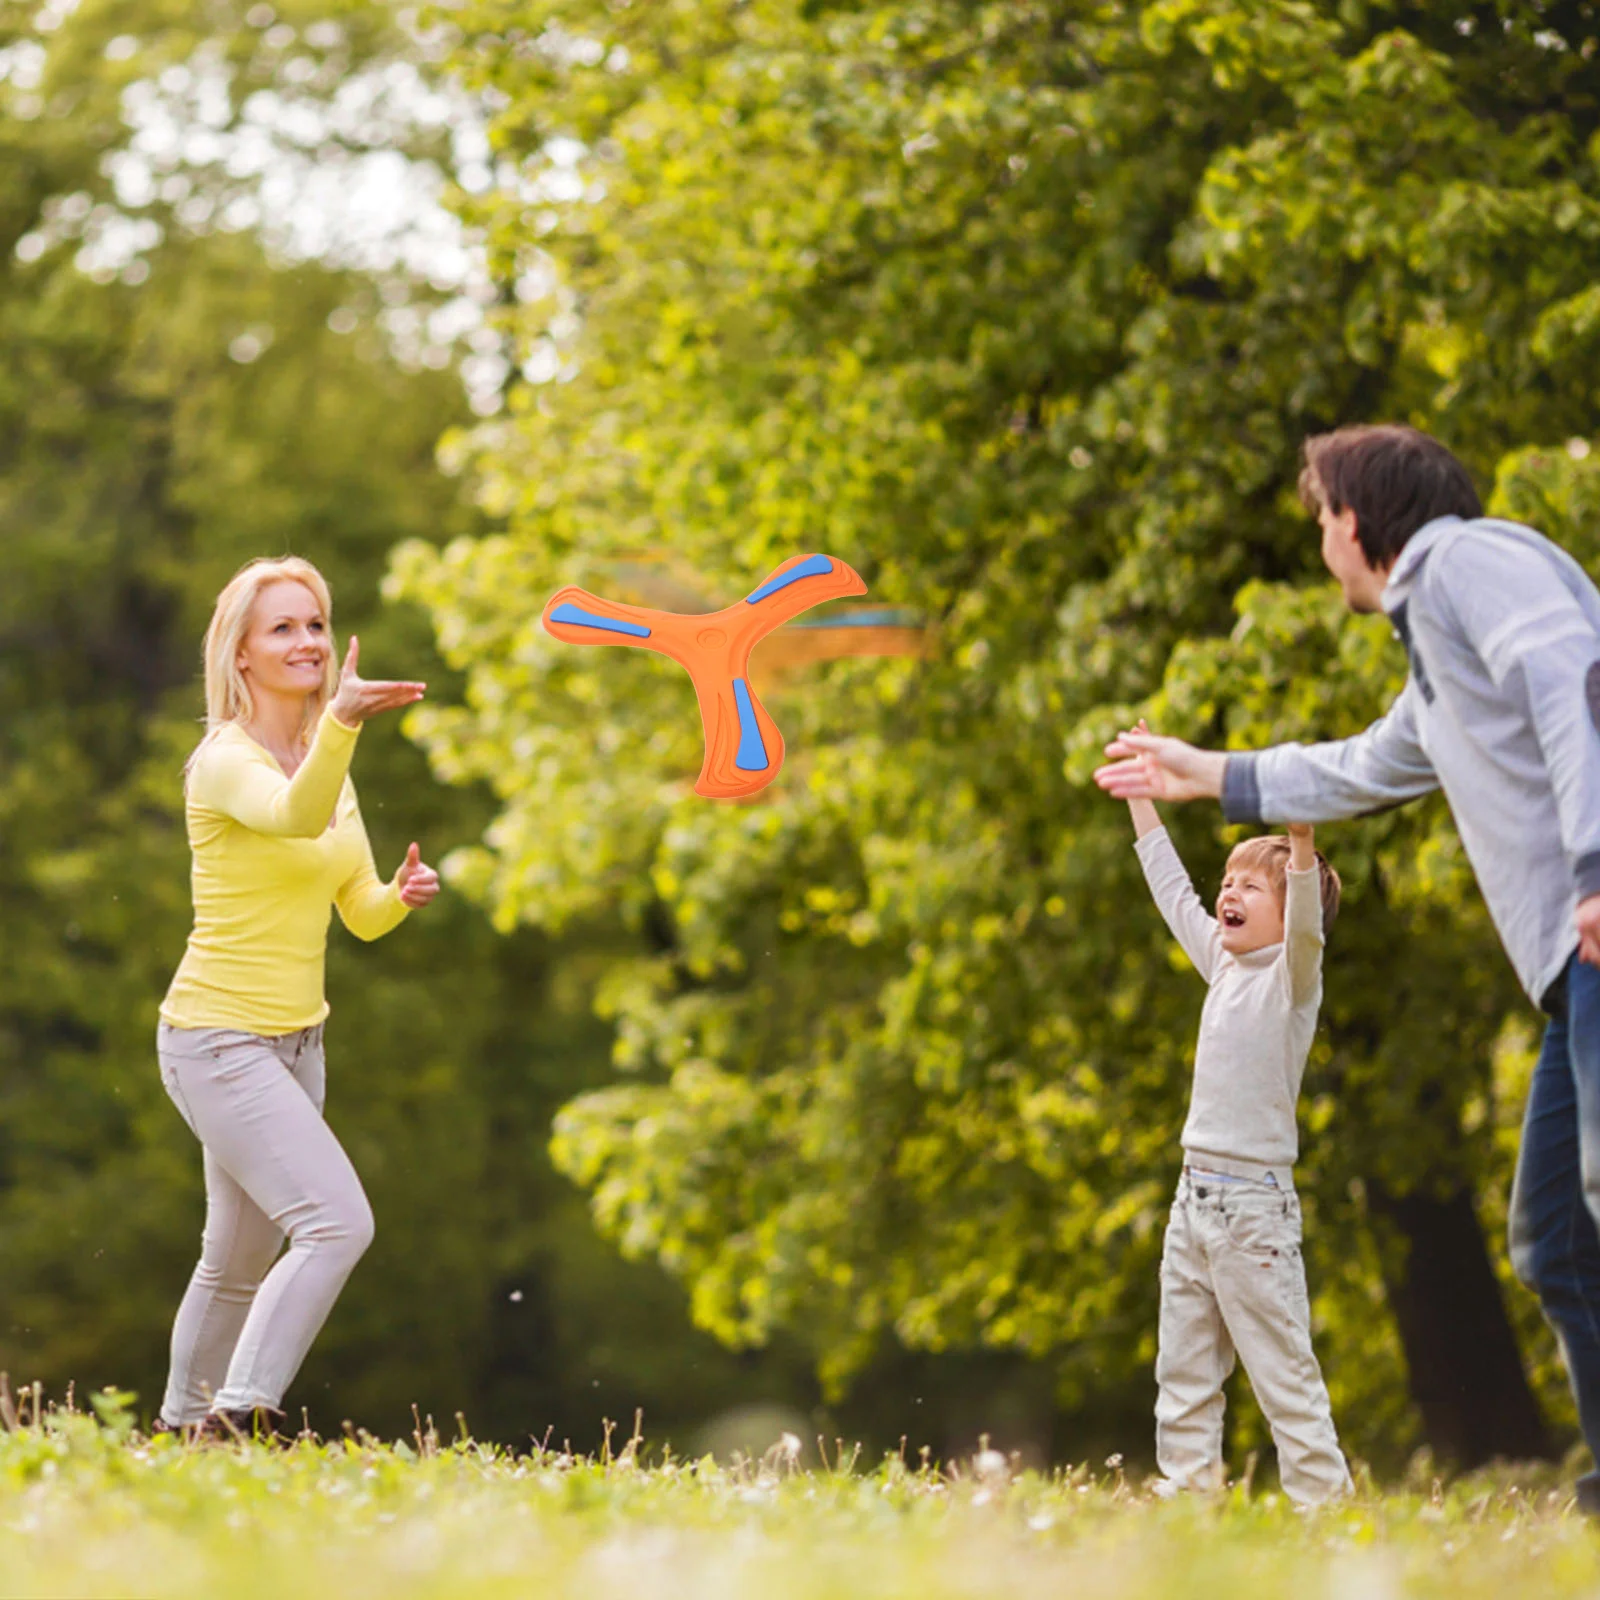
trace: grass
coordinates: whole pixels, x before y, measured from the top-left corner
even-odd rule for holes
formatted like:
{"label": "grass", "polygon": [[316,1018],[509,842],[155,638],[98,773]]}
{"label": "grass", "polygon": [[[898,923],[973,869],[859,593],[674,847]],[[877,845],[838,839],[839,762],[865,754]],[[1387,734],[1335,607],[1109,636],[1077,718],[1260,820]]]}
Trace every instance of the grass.
{"label": "grass", "polygon": [[520,1454],[463,1440],[442,1446],[430,1431],[392,1445],[361,1436],[272,1450],[255,1443],[197,1449],[137,1435],[118,1398],[97,1397],[98,1418],[67,1410],[17,1418],[0,1437],[0,1596],[334,1597],[515,1596],[706,1600],[839,1600],[843,1597],[1073,1596],[1073,1600],[1140,1600],[1194,1594],[1360,1600],[1592,1597],[1600,1587],[1600,1534],[1575,1515],[1557,1481],[1484,1476],[1384,1493],[1369,1489],[1340,1507],[1300,1516],[1277,1493],[1159,1502],[1110,1464],[1096,1471],[1021,1472],[994,1451],[944,1471],[892,1458],[869,1469],[850,1462],[804,1471],[781,1445],[757,1462],[649,1460],[639,1441],[592,1459],[544,1449]]}

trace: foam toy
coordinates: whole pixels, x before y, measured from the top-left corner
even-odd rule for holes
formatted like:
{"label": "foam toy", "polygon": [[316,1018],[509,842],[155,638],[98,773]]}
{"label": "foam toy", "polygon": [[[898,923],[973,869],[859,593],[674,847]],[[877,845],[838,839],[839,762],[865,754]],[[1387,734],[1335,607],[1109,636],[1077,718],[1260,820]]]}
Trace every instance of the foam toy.
{"label": "foam toy", "polygon": [[738,799],[753,795],[771,783],[781,768],[785,751],[783,736],[749,685],[749,657],[756,643],[781,625],[824,601],[866,593],[866,585],[850,565],[827,555],[798,556],[780,566],[744,600],[720,611],[695,615],[648,608],[607,600],[572,585],[556,591],[544,608],[542,624],[553,637],[574,644],[616,644],[655,651],[676,661],[689,673],[702,714],[706,755],[694,790],[707,798]]}
{"label": "foam toy", "polygon": [[[823,616],[795,619],[761,638],[751,653],[749,682],[758,696],[765,686],[815,665],[848,657],[927,657],[934,647],[931,632],[921,615],[910,608],[840,605]],[[598,560],[597,567],[605,576],[607,592],[626,602],[682,612],[702,612],[715,605],[691,572],[660,547],[641,547]]]}

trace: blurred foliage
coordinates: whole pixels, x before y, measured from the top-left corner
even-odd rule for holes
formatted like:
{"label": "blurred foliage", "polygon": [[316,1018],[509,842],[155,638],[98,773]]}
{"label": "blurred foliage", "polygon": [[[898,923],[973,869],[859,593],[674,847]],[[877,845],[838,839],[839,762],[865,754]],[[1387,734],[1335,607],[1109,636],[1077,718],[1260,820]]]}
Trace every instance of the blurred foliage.
{"label": "blurred foliage", "polygon": [[[155,1076],[151,1033],[189,921],[178,773],[198,725],[198,641],[215,591],[242,559],[292,548],[322,564],[369,660],[429,678],[435,692],[408,724],[370,730],[356,772],[382,864],[417,837],[459,890],[372,951],[332,938],[332,1118],[372,1192],[380,1232],[290,1397],[321,1423],[406,1427],[411,1401],[505,1439],[545,1430],[590,1444],[605,1414],[691,1444],[705,1419],[758,1398],[800,1422],[947,1448],[986,1429],[1042,1452],[1147,1448],[1157,1255],[1201,993],[1148,905],[1121,812],[1084,783],[1103,737],[1125,716],[1236,745],[1353,731],[1384,705],[1404,667],[1383,626],[1342,613],[1292,493],[1298,439],[1341,420],[1400,415],[1449,439],[1508,513],[1529,518],[1594,565],[1599,482],[1590,452],[1600,25],[1590,4],[1448,6],[793,0],[473,0],[422,14],[369,0],[0,0],[0,1229],[0,1370],[158,1392],[167,1330],[200,1229],[199,1161]],[[1391,1302],[1413,1250],[1373,1197],[1473,1193],[1495,1254],[1537,1020],[1516,992],[1440,804],[1324,832],[1348,888],[1304,1104],[1308,1258],[1329,1385],[1351,1449],[1388,1463],[1421,1437]],[[774,692],[790,765],[760,805],[712,808],[689,794],[700,734],[682,675],[647,656],[553,647],[536,618],[558,582],[593,582],[643,549],[666,553],[719,603],[799,549],[834,550],[935,632],[926,660],[837,662]],[[418,343],[448,293],[411,269],[294,260],[292,217],[233,136],[250,116],[317,172],[387,151],[450,166],[461,118],[416,109],[435,90],[494,111],[492,158],[453,198],[487,246],[490,331],[469,360],[514,357],[497,413],[473,419],[447,353]],[[1571,1409],[1531,1299],[1507,1297],[1535,1388],[1558,1421]],[[1207,891],[1232,834],[1198,810],[1172,825]],[[1241,1450],[1263,1437],[1249,1408],[1235,1408]]]}
{"label": "blurred foliage", "polygon": [[[1600,7],[1582,3],[1437,4],[1064,0],[464,0],[434,13],[453,32],[448,64],[494,107],[495,182],[460,208],[486,235],[517,368],[504,415],[460,431],[447,447],[497,531],[399,551],[395,592],[424,603],[465,693],[413,718],[440,776],[493,789],[495,819],[448,867],[500,926],[568,934],[619,915],[641,943],[600,988],[619,1078],[563,1110],[553,1148],[611,1238],[684,1279],[698,1323],[735,1347],[797,1336],[836,1390],[890,1338],[916,1350],[984,1345],[1050,1362],[1067,1407],[1116,1390],[1148,1395],[1159,1243],[1201,994],[1146,901],[1123,814],[1085,782],[1105,735],[1141,710],[1162,730],[1234,745],[1353,732],[1384,707],[1405,667],[1382,622],[1346,616],[1319,567],[1315,531],[1293,497],[1299,440],[1343,421],[1405,418],[1449,441],[1496,497],[1592,563],[1598,554],[1592,459],[1600,222]],[[1515,987],[1440,802],[1323,832],[1348,887],[1303,1104],[1308,1257],[1319,1339],[1340,1423],[1353,1450],[1386,1461],[1419,1438],[1387,1292],[1426,1242],[1380,1222],[1372,1194],[1476,1195],[1495,1258],[1535,1017]],[[779,699],[790,766],[760,805],[711,807],[689,793],[700,734],[682,674],[629,652],[563,650],[538,630],[543,597],[644,546],[664,549],[727,598],[797,550],[831,550],[863,572],[874,600],[923,612],[940,642],[928,661],[837,663]],[[1570,1405],[1532,1299],[1508,1283],[1509,1313],[1547,1410],[1570,1423]],[[1206,893],[1233,835],[1199,809],[1172,823]]]}
{"label": "blurred foliage", "polygon": [[[381,6],[202,7],[85,2],[78,7],[0,6],[0,903],[0,1371],[49,1386],[131,1385],[148,1413],[161,1394],[170,1321],[197,1252],[203,1209],[199,1150],[161,1091],[154,1055],[155,1013],[190,926],[180,768],[200,729],[199,643],[217,589],[246,558],[292,550],[318,561],[333,582],[338,631],[360,630],[366,662],[450,685],[420,612],[378,603],[386,553],[395,540],[464,537],[480,520],[433,458],[440,433],[469,415],[457,374],[399,362],[388,322],[396,283],[269,258],[256,234],[226,216],[251,186],[225,168],[171,158],[166,187],[130,214],[108,175],[129,137],[117,114],[124,87],[190,62],[178,90],[223,78],[201,132],[216,135],[298,58],[313,27],[335,69],[326,89],[417,54]],[[373,1197],[379,1233],[289,1398],[330,1431],[346,1416],[390,1432],[410,1429],[412,1401],[446,1421],[462,1409],[486,1437],[599,1440],[602,1417],[647,1417],[687,1443],[705,1418],[760,1395],[805,1416],[815,1393],[795,1355],[740,1359],[689,1328],[680,1290],[658,1269],[625,1266],[595,1234],[579,1196],[553,1172],[545,1148],[553,1109],[604,1072],[608,1034],[590,1011],[604,944],[495,934],[478,910],[450,895],[375,949],[331,935],[330,1116]],[[413,837],[433,857],[479,835],[491,813],[484,795],[437,786],[399,726],[378,723],[364,735],[356,773],[380,864],[389,871]],[[143,222],[142,247],[111,273],[93,238]],[[425,312],[438,298],[424,282],[399,284]]]}

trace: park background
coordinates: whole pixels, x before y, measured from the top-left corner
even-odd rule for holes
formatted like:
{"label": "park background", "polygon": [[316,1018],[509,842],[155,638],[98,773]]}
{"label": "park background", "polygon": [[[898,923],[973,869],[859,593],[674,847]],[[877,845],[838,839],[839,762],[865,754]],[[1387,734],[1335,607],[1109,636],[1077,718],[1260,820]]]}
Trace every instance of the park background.
{"label": "park background", "polygon": [[[1411,420],[1457,449],[1498,511],[1528,519],[1600,572],[1600,458],[1591,453],[1600,319],[1600,6],[1011,0],[487,0],[422,8],[325,0],[0,0],[0,1366],[17,1382],[134,1389],[149,1412],[203,1215],[197,1148],[159,1088],[155,1012],[189,926],[179,769],[198,732],[198,645],[216,590],[245,558],[293,551],[321,565],[368,671],[428,679],[427,706],[364,735],[356,777],[383,870],[417,837],[451,891],[376,948],[330,936],[330,1117],[370,1190],[379,1232],[289,1397],[319,1428],[409,1432],[413,1405],[489,1439],[598,1441],[606,1417],[686,1448],[794,1431],[960,1452],[984,1433],[1039,1460],[1149,1454],[1158,1252],[1201,994],[1144,895],[1124,813],[1085,781],[1106,735],[1128,715],[1211,744],[1343,735],[1380,712],[1405,670],[1385,624],[1344,614],[1294,490],[1300,439],[1350,420]],[[1422,1447],[1443,1463],[1559,1452],[1575,1434],[1552,1343],[1503,1259],[1504,1204],[1539,1021],[1515,987],[1441,803],[1322,831],[1347,887],[1302,1106],[1308,1265],[1320,1351],[1348,1448],[1390,1474]],[[632,652],[565,650],[540,633],[539,607],[559,583],[676,585],[723,605],[788,556],[816,549],[847,559],[920,639],[915,653],[772,671],[763,690],[790,742],[787,768],[757,805],[694,798],[699,722],[678,669]],[[1207,894],[1233,834],[1200,808],[1171,822]],[[1237,1464],[1264,1434],[1238,1384],[1229,1440]]]}

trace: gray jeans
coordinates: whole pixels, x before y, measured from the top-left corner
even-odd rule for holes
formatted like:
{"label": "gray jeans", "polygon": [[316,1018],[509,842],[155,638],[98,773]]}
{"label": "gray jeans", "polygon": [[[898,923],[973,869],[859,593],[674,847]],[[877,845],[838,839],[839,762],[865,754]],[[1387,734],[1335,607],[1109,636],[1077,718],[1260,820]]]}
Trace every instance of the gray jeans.
{"label": "gray jeans", "polygon": [[1240,1357],[1277,1446],[1281,1481],[1292,1501],[1314,1504],[1350,1491],[1351,1480],[1337,1437],[1327,1393],[1312,1345],[1309,1303],[1301,1254],[1301,1213],[1295,1192],[1259,1183],[1210,1183],[1184,1176],[1172,1208],[1163,1248],[1157,1380],[1157,1458],[1168,1481],[1187,1489],[1216,1489],[1223,1485],[1223,1385]]}
{"label": "gray jeans", "polygon": [[322,1117],[326,1078],[321,1025],[276,1038],[223,1029],[176,1029],[162,1023],[157,1036],[163,1086],[203,1147],[207,1210],[200,1257],[175,1321],[163,1418],[173,1425],[199,1422],[210,1409],[281,1408],[282,1398],[373,1232],[373,1216],[353,1165]]}

